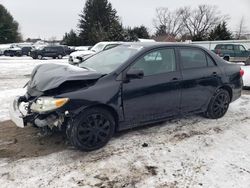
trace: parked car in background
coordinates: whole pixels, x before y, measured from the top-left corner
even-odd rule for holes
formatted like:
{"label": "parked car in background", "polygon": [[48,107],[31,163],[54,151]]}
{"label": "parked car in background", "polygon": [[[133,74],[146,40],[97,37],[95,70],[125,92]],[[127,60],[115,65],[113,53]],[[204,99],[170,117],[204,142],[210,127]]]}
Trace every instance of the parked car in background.
{"label": "parked car in background", "polygon": [[21,48],[21,55],[24,56],[24,55],[29,56],[32,49],[32,47],[30,46],[25,46]]}
{"label": "parked car in background", "polygon": [[0,55],[4,55],[4,51],[9,49],[12,45],[13,44],[0,44]]}
{"label": "parked car in background", "polygon": [[224,60],[232,62],[246,62],[250,64],[249,59],[250,61],[250,51],[246,49],[243,45],[237,44],[218,44],[213,51],[218,55],[224,59]]}
{"label": "parked car in background", "polygon": [[37,49],[32,49],[30,53],[30,56],[34,59],[43,59],[45,57],[51,57],[55,59],[55,58],[62,59],[63,56],[68,55],[65,52],[64,47],[62,46],[44,46],[46,47],[41,47]]}
{"label": "parked car in background", "polygon": [[87,56],[88,57],[101,51],[107,50],[115,47],[121,44],[121,42],[99,42],[89,50],[79,51],[74,52],[70,54],[69,59],[69,63],[72,64],[78,64],[84,61],[84,58],[85,60]]}
{"label": "parked car in background", "polygon": [[12,56],[10,57],[17,56],[21,56],[22,54],[22,49],[19,47],[15,45],[11,45],[8,49],[4,50],[3,54],[6,56]]}
{"label": "parked car in background", "polygon": [[230,63],[225,61],[210,51],[198,46],[180,44],[160,43],[133,43],[124,44],[109,50],[103,51],[89,58],[78,67],[70,65],[44,64],[37,66],[33,71],[27,89],[27,93],[23,96],[16,98],[10,106],[11,118],[20,128],[30,124],[43,130],[65,130],[68,138],[74,146],[81,150],[90,151],[103,147],[110,139],[115,132],[151,123],[159,122],[185,114],[203,113],[206,118],[217,119],[223,117],[227,111],[230,103],[241,97],[242,79],[243,72],[238,64]]}
{"label": "parked car in background", "polygon": [[75,50],[65,45],[62,45],[64,49],[64,51],[66,55],[70,55],[71,53],[75,51]]}

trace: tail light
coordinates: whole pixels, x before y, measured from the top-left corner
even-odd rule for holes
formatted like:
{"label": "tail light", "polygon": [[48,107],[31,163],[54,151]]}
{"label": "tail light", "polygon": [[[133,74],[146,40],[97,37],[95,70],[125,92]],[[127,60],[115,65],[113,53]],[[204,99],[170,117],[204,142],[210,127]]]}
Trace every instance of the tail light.
{"label": "tail light", "polygon": [[240,76],[242,77],[244,74],[244,70],[240,69]]}

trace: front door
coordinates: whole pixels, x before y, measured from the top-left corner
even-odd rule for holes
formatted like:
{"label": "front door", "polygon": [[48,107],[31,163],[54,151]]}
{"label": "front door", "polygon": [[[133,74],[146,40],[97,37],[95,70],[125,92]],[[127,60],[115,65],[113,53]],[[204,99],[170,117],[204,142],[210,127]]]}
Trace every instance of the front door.
{"label": "front door", "polygon": [[249,53],[245,48],[244,46],[240,45],[236,45],[234,46],[235,54],[235,58],[234,60],[238,62],[245,62],[248,57],[249,57]]}
{"label": "front door", "polygon": [[180,85],[181,77],[177,63],[176,58],[175,50],[171,48],[161,48],[147,53],[136,61],[129,69],[139,69],[144,71],[144,77],[141,79],[131,79],[123,83],[123,105],[125,118],[127,122],[134,123],[141,123],[153,120],[158,120],[163,119],[167,117],[175,115],[179,113],[180,101]]}

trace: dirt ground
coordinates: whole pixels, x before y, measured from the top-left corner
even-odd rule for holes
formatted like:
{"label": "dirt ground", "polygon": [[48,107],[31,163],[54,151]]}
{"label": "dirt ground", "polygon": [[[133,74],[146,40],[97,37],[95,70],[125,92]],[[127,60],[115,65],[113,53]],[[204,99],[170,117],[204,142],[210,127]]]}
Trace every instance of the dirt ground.
{"label": "dirt ground", "polygon": [[17,159],[30,157],[34,157],[46,155],[66,149],[68,146],[66,138],[63,134],[57,133],[52,136],[39,136],[39,130],[33,127],[27,127],[23,129],[17,127],[10,121],[0,122],[0,138],[1,142],[0,147],[0,158],[8,158]]}

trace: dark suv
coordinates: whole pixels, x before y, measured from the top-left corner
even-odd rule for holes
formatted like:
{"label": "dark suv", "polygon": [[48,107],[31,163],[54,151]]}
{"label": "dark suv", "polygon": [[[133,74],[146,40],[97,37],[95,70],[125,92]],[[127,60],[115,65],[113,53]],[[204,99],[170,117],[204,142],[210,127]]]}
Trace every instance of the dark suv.
{"label": "dark suv", "polygon": [[250,51],[246,49],[243,45],[237,44],[217,44],[214,50],[211,50],[214,52],[219,56],[223,58],[224,60],[234,62],[245,62],[249,63],[250,57]]}
{"label": "dark suv", "polygon": [[65,52],[65,50],[63,46],[45,46],[47,47],[42,47],[38,49],[35,49],[31,50],[30,55],[33,59],[43,59],[43,57],[51,57],[55,59],[55,58],[62,59],[63,56],[68,55]]}
{"label": "dark suv", "polygon": [[[32,72],[26,94],[15,99],[10,109],[11,118],[20,128],[30,124],[43,130],[65,130],[68,138],[74,146],[82,150],[88,151],[100,148],[106,144],[115,132],[151,123],[160,122],[177,116],[196,113],[212,119],[218,119],[225,115],[231,102],[241,97],[242,78],[243,72],[239,65],[227,62],[208,50],[193,45],[157,43],[133,43],[131,44],[123,44],[115,48],[101,52],[89,58],[77,67],[71,65],[47,64],[38,65]],[[24,108],[27,112],[19,111]]]}

